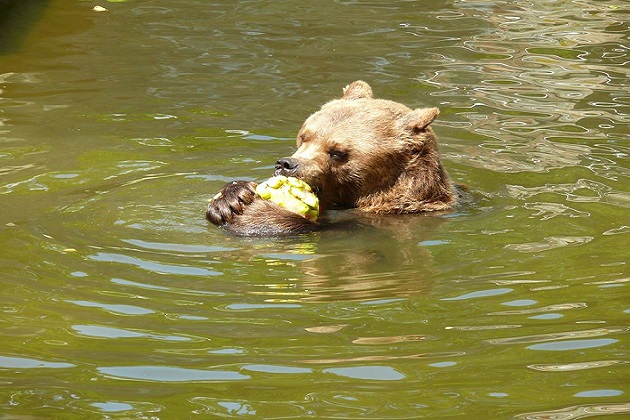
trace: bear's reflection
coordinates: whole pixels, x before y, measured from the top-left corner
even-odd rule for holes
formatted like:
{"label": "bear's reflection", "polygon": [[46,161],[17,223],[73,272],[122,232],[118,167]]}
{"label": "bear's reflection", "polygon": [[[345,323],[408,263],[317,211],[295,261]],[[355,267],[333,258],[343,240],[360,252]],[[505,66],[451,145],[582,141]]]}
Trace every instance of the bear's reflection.
{"label": "bear's reflection", "polygon": [[325,301],[383,299],[402,297],[427,293],[431,289],[433,275],[431,255],[421,243],[434,237],[437,227],[447,219],[434,214],[399,215],[391,216],[364,214],[357,211],[329,212],[328,230],[292,238],[258,239],[239,239],[248,242],[249,247],[243,247],[256,255],[249,255],[250,261],[264,264],[273,269],[275,280],[285,275],[285,282],[281,285],[275,282],[263,291],[259,288],[251,293],[265,295],[268,302]]}

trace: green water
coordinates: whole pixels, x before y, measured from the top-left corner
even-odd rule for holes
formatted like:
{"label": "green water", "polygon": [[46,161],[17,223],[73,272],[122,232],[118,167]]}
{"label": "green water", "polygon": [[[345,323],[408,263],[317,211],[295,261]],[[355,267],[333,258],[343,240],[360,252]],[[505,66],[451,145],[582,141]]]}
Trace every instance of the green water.
{"label": "green water", "polygon": [[[630,143],[629,48],[628,5],[622,1],[219,1],[134,0],[98,3],[109,11],[95,12],[91,1],[53,0],[21,13],[13,31],[0,34],[0,289],[0,419],[146,418],[161,419],[232,417],[285,418],[573,418],[630,416],[630,273]],[[350,212],[334,212],[330,217],[349,219],[346,227],[293,238],[246,239],[229,236],[204,221],[204,204],[227,180],[267,178],[277,157],[291,155],[301,121],[354,79],[368,80],[377,95],[415,107],[438,106],[442,113],[434,125],[450,176],[471,188],[476,203],[447,216],[361,217]]]}

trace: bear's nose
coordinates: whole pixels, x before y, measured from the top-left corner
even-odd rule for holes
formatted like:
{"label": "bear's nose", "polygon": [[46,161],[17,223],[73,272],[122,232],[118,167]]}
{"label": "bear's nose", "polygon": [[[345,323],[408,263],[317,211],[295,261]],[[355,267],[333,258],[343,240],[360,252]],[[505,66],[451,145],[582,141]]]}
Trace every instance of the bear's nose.
{"label": "bear's nose", "polygon": [[278,159],[275,165],[275,170],[276,168],[275,174],[282,174],[289,175],[294,173],[299,165],[298,160],[293,158],[288,157],[286,158],[282,158]]}

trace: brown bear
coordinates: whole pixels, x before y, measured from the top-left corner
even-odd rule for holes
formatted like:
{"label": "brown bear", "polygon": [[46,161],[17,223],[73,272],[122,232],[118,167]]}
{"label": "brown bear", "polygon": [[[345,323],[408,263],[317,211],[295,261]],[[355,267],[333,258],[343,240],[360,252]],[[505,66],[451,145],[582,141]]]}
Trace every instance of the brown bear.
{"label": "brown bear", "polygon": [[[449,210],[457,201],[458,193],[440,161],[437,140],[430,126],[439,113],[438,108],[421,108],[413,110],[393,101],[373,98],[372,89],[365,81],[355,81],[344,88],[342,97],[327,103],[305,121],[297,136],[297,151],[290,157],[277,160],[275,173],[300,178],[311,186],[319,198],[321,210],[355,208],[361,211],[380,214],[397,214]],[[254,190],[257,184],[253,182],[235,181],[224,186],[208,205],[206,216],[209,221],[236,235],[274,235],[303,233],[318,229],[320,225],[257,196]]]}

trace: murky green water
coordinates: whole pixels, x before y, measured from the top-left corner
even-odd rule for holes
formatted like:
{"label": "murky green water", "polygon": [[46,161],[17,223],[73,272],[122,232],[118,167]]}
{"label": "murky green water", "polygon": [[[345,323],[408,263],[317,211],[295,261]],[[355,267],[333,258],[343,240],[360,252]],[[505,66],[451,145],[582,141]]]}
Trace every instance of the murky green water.
{"label": "murky green water", "polygon": [[[153,1],[99,2],[110,11],[94,12],[92,2],[51,0],[40,14],[36,8],[22,12],[14,30],[0,34],[0,330],[0,418],[210,418],[216,416],[371,418],[461,417],[469,418],[576,418],[630,414],[629,336],[630,132],[628,5],[622,1],[290,1]],[[478,201],[465,211],[443,217],[415,216],[360,219],[347,212],[332,215],[353,220],[347,228],[293,238],[249,239],[229,237],[203,220],[205,202],[226,180],[267,178],[277,157],[291,154],[301,121],[355,79],[370,81],[377,95],[413,106],[440,106],[442,113],[435,127],[451,177],[471,187]]]}

